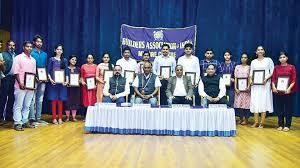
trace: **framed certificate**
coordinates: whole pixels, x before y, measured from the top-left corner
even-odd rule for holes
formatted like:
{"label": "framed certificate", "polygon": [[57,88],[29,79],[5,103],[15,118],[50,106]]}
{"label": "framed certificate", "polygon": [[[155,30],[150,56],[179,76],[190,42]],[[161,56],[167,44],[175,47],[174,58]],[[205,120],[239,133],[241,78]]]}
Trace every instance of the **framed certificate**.
{"label": "framed certificate", "polygon": [[124,76],[130,84],[131,83],[134,81],[135,76],[135,72],[134,71],[126,70],[124,72]]}
{"label": "framed certificate", "polygon": [[25,77],[24,84],[25,88],[31,90],[35,90],[35,75],[36,74],[32,73],[25,72]]}
{"label": "framed certificate", "polygon": [[240,91],[247,91],[248,83],[248,78],[237,78],[237,89]]}
{"label": "framed certificate", "polygon": [[113,71],[111,70],[105,70],[104,73],[104,80],[105,82],[109,82],[109,78],[112,77],[113,77]]}
{"label": "framed certificate", "polygon": [[96,88],[95,77],[87,77],[86,80],[87,90],[92,90]]}
{"label": "framed certificate", "polygon": [[41,81],[46,82],[48,79],[47,75],[46,68],[37,68],[37,76],[39,81]]}
{"label": "framed certificate", "polygon": [[54,73],[54,80],[56,84],[63,84],[65,81],[65,71],[63,70],[55,70]]}
{"label": "framed certificate", "polygon": [[70,78],[69,79],[70,81],[69,86],[74,87],[78,87],[81,85],[79,83],[80,77],[79,73],[70,73]]}
{"label": "framed certificate", "polygon": [[170,78],[171,74],[171,66],[160,66],[160,76],[162,76],[162,78],[166,79]]}
{"label": "framed certificate", "polygon": [[195,85],[196,81],[196,72],[185,72],[185,76],[190,76],[191,78],[192,85]]}
{"label": "framed certificate", "polygon": [[276,89],[281,92],[286,92],[289,86],[289,77],[287,76],[278,76],[277,78]]}
{"label": "framed certificate", "polygon": [[231,86],[231,74],[223,74],[223,79],[225,83],[226,86]]}
{"label": "framed certificate", "polygon": [[265,71],[263,70],[253,70],[253,85],[264,85],[265,75]]}

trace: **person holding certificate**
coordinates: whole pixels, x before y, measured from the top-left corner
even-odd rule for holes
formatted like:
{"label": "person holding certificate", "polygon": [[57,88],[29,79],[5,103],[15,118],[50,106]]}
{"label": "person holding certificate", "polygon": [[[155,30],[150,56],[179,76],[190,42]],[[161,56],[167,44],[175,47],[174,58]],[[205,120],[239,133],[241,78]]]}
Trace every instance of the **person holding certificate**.
{"label": "person holding certificate", "polygon": [[144,51],[143,54],[143,60],[138,63],[136,68],[135,73],[140,74],[144,73],[143,68],[143,67],[146,62],[150,62],[150,52],[148,51]]}
{"label": "person holding certificate", "polygon": [[[82,88],[82,103],[85,108],[89,107],[87,106],[92,106],[96,103],[96,99],[97,87],[95,86],[89,86],[90,84],[95,85],[96,85],[96,81],[95,81],[92,83],[88,83],[88,80],[86,79],[91,79],[96,77],[96,72],[97,66],[98,65],[94,64],[94,57],[92,54],[88,54],[86,58],[87,62],[87,63],[81,66],[81,70]],[[88,89],[91,88],[93,89]]]}
{"label": "person holding certificate", "polygon": [[224,62],[221,63],[221,66],[222,76],[226,86],[226,94],[229,98],[229,106],[232,107],[233,107],[234,101],[234,85],[233,87],[234,81],[234,71],[236,66],[236,62],[235,62],[231,60],[232,56],[231,51],[227,50],[226,50],[223,55],[224,57]]}
{"label": "person holding certificate", "polygon": [[[200,78],[200,68],[199,61],[198,57],[194,56],[193,53],[193,44],[189,43],[186,43],[184,47],[184,53],[186,54],[180,57],[179,58],[177,64],[183,66],[183,74],[187,76],[189,74],[193,75],[194,73],[194,77],[191,77],[192,83],[194,90],[194,92],[195,98],[199,100],[200,99],[199,94],[197,94],[198,83]],[[200,107],[200,101],[196,101],[196,105],[199,105]]]}
{"label": "person holding certificate", "polygon": [[129,94],[130,92],[129,83],[126,78],[121,75],[122,69],[123,68],[119,65],[115,65],[114,68],[113,75],[114,76],[109,79],[109,82],[106,82],[104,88],[103,93],[104,97],[103,102],[107,103],[111,103],[113,102],[119,105],[125,102],[125,96]]}
{"label": "person holding certificate", "polygon": [[[53,124],[61,124],[63,123],[62,118],[63,105],[63,101],[65,101],[68,99],[67,88],[69,72],[68,69],[67,59],[64,58],[63,53],[63,44],[59,44],[55,46],[54,54],[53,57],[49,58],[47,69],[50,82],[47,87],[47,99],[51,101],[52,121]],[[57,119],[57,112],[58,111],[58,122]],[[57,106],[58,106],[58,110],[57,110]]]}
{"label": "person holding certificate", "polygon": [[250,105],[250,86],[249,79],[250,71],[250,67],[248,64],[248,55],[244,52],[241,57],[241,64],[236,66],[234,72],[235,81],[234,84],[235,91],[234,108],[235,108],[237,113],[240,117],[240,119],[239,124],[243,125],[247,125],[248,124],[248,120],[250,113],[250,109],[249,111]]}
{"label": "person holding certificate", "polygon": [[226,87],[222,77],[221,76],[216,74],[216,65],[214,64],[209,64],[206,70],[207,75],[202,78],[199,82],[198,91],[199,91],[199,95],[203,97],[205,99],[207,99],[207,104],[227,104],[228,106],[228,102],[226,98]]}
{"label": "person holding certificate", "polygon": [[161,86],[160,80],[159,80],[158,76],[152,73],[152,64],[149,62],[145,62],[143,68],[143,73],[136,76],[132,85],[134,87],[136,95],[135,102],[136,104],[149,103],[152,105],[150,106],[156,106],[157,104],[157,100],[156,96],[160,86]]}
{"label": "person holding certificate", "polygon": [[165,105],[169,104],[167,102],[168,97],[166,95],[166,91],[168,83],[168,79],[172,76],[175,76],[175,73],[176,61],[174,57],[169,55],[170,46],[168,44],[164,44],[162,45],[162,49],[161,51],[162,55],[156,57],[153,63],[153,73],[158,76],[159,76],[162,85],[160,89],[161,103],[161,105]]}
{"label": "person holding certificate", "polygon": [[[72,119],[73,121],[77,121],[76,116],[77,111],[80,107],[81,103],[81,99],[80,84],[80,68],[76,66],[77,60],[77,56],[75,55],[71,55],[69,58],[69,64],[68,68],[69,74],[69,81],[67,89],[68,89],[67,94],[68,92],[68,98],[65,104],[65,108],[66,120],[64,121],[68,122],[70,119],[70,111],[72,114]],[[73,77],[71,76],[78,77],[73,79]],[[76,86],[74,85],[76,82]],[[77,81],[72,81],[75,80]]]}
{"label": "person holding certificate", "polygon": [[[294,98],[294,94],[296,91],[296,78],[296,69],[294,65],[288,64],[288,57],[287,53],[283,52],[280,52],[279,58],[280,64],[275,66],[272,78],[272,88],[275,95],[275,103],[277,106],[278,112],[277,110],[278,120],[278,130],[289,131],[290,127],[291,127],[292,117],[292,111]],[[285,118],[285,123],[284,121]]]}
{"label": "person holding certificate", "polygon": [[[31,103],[30,110],[29,118],[31,122],[36,122],[40,124],[48,124],[47,122],[41,119],[42,113],[42,107],[45,89],[46,89],[46,85],[45,81],[40,80],[39,76],[37,76],[37,80],[35,93]],[[47,57],[47,53],[42,50],[43,40],[43,38],[39,35],[35,35],[33,39],[34,48],[33,48],[31,53],[32,57],[36,60],[36,64],[37,68],[41,68],[44,69],[44,75],[47,79],[46,70]]]}
{"label": "person holding certificate", "polygon": [[[14,84],[15,89],[14,93],[15,99],[13,107],[13,109],[14,129],[17,131],[23,131],[25,127],[26,128],[32,128],[36,127],[34,125],[29,123],[28,120],[29,113],[29,109],[34,93],[33,89],[35,84],[36,65],[36,61],[35,60],[30,54],[32,50],[32,46],[31,42],[27,41],[26,40],[23,44],[23,53],[17,55],[14,59],[13,67],[13,71],[15,76],[15,86]],[[26,78],[28,78],[27,73],[33,74],[33,78],[31,75],[31,80],[29,80],[28,84]],[[30,88],[32,89],[27,89]]]}
{"label": "person holding certificate", "polygon": [[110,63],[110,57],[109,53],[104,53],[102,57],[102,63],[100,63],[97,67],[96,73],[97,87],[97,102],[102,102],[103,100],[103,90],[105,82],[104,77],[106,69],[107,70],[112,71],[113,69],[113,64]]}
{"label": "person holding certificate", "polygon": [[[256,127],[263,128],[265,122],[266,112],[272,113],[273,111],[273,98],[271,88],[271,80],[270,80],[272,76],[274,68],[274,64],[271,58],[265,57],[265,51],[263,47],[262,46],[258,46],[256,50],[256,54],[257,58],[252,61],[250,67],[250,76],[251,92],[250,111],[255,114],[254,115],[255,122],[252,126],[253,128]],[[261,121],[259,125],[259,122],[259,113],[261,113]]]}

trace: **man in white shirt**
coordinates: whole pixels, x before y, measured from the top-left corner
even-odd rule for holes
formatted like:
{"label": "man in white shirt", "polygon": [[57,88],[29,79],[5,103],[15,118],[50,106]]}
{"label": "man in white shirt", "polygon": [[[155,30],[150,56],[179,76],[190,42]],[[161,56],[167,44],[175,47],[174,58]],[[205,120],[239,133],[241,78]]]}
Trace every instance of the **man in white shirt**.
{"label": "man in white shirt", "polygon": [[200,80],[199,85],[199,95],[203,97],[207,98],[207,104],[227,104],[228,106],[228,102],[226,98],[226,87],[225,83],[220,75],[216,75],[216,65],[212,64],[209,64],[207,70],[206,69],[207,76],[205,76]]}
{"label": "man in white shirt", "polygon": [[135,72],[137,65],[137,63],[135,59],[130,58],[131,54],[131,51],[129,47],[124,47],[122,51],[123,58],[122,58],[118,60],[117,59],[116,65],[120,65],[122,68],[122,74],[125,78],[124,73],[126,70],[129,71],[133,71]]}
{"label": "man in white shirt", "polygon": [[169,55],[170,46],[168,44],[164,44],[163,43],[161,53],[162,51],[162,55],[156,57],[153,63],[153,73],[156,75],[158,75],[161,81],[162,85],[160,90],[161,100],[161,104],[163,105],[167,105],[167,101],[166,90],[168,83],[168,81],[169,77],[166,77],[162,76],[161,72],[161,67],[164,66],[169,66],[170,68],[170,73],[166,75],[173,76],[175,75],[175,71],[176,61],[174,57],[170,56]]}
{"label": "man in white shirt", "polygon": [[183,68],[181,65],[177,65],[176,68],[176,76],[172,77],[169,79],[167,88],[166,92],[168,99],[168,105],[177,104],[188,104],[192,105],[193,87],[192,88],[191,78],[188,76],[184,76],[183,73]]}
{"label": "man in white shirt", "polygon": [[134,88],[136,95],[135,103],[138,104],[146,103],[150,103],[152,107],[157,105],[157,100],[156,96],[160,86],[161,86],[160,80],[159,80],[158,76],[152,73],[152,64],[149,62],[145,62],[144,66],[143,67],[143,72],[145,73],[139,74],[137,75],[132,85]]}
{"label": "man in white shirt", "polygon": [[[185,55],[181,56],[178,60],[177,64],[183,66],[183,74],[186,75],[191,75],[195,74],[195,76],[193,77],[191,77],[193,88],[196,100],[199,100],[200,98],[197,92],[198,92],[198,84],[200,77],[200,69],[199,60],[196,56],[192,55],[193,51],[193,44],[189,43],[187,43],[186,45],[185,43],[184,49]],[[200,105],[200,101],[196,101],[196,105]]]}

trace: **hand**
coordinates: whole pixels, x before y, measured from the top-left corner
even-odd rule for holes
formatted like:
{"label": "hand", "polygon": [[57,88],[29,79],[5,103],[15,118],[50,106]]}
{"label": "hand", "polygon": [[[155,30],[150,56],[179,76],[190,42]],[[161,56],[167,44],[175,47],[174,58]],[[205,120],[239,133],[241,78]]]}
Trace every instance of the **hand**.
{"label": "hand", "polygon": [[220,99],[217,97],[212,99],[214,103],[215,102],[218,102]]}
{"label": "hand", "polygon": [[241,92],[237,89],[235,89],[235,91],[237,94]]}
{"label": "hand", "polygon": [[53,79],[49,79],[52,85],[56,85],[56,83]]}
{"label": "hand", "polygon": [[273,87],[272,89],[274,93],[278,93],[278,89],[277,91],[276,87]]}
{"label": "hand", "polygon": [[68,82],[63,82],[63,86],[67,86],[68,84]]}
{"label": "hand", "polygon": [[110,95],[110,98],[114,101],[118,98],[114,95]]}
{"label": "hand", "polygon": [[213,102],[213,98],[209,96],[207,96],[207,100],[211,101],[212,102]]}
{"label": "hand", "polygon": [[162,80],[164,78],[161,76],[159,76],[159,79]]}
{"label": "hand", "polygon": [[290,94],[291,93],[291,89],[289,88],[287,89],[285,94]]}
{"label": "hand", "polygon": [[187,100],[191,100],[193,99],[189,96],[186,96],[185,99]]}
{"label": "hand", "polygon": [[82,80],[82,85],[86,85],[87,84],[83,81]]}
{"label": "hand", "polygon": [[268,81],[268,79],[265,79],[263,83],[264,84],[266,84]]}
{"label": "hand", "polygon": [[36,80],[39,84],[40,81],[37,76],[36,78]]}
{"label": "hand", "polygon": [[25,90],[25,86],[23,84],[19,83],[19,87],[21,90]]}
{"label": "hand", "polygon": [[151,98],[151,95],[144,95],[144,99],[148,100],[149,99]]}

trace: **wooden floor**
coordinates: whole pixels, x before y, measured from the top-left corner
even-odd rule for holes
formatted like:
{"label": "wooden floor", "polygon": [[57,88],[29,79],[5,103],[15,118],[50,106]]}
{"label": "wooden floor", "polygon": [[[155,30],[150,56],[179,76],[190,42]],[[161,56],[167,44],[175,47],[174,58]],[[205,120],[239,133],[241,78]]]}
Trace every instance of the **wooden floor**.
{"label": "wooden floor", "polygon": [[85,168],[102,167],[100,168],[126,167],[131,168],[138,167],[145,168],[143,167],[155,168],[160,167],[165,168],[169,167],[174,168],[178,167],[183,168],[218,167],[261,167],[265,168],[270,167],[290,168],[295,167],[300,167],[300,118],[294,118],[291,132],[280,132],[275,129],[277,120],[274,116],[267,119],[267,128],[262,129],[245,126],[237,126],[238,132],[237,137],[193,137],[171,136],[151,136],[129,135],[93,134],[86,134],[83,129],[84,125],[83,121],[66,123],[58,126],[52,125],[31,129],[27,129],[23,132],[19,132],[15,131],[8,126],[0,128],[0,168],[19,167],[29,168],[32,167],[43,168],[66,167],[75,168],[80,167]]}

